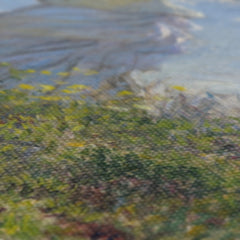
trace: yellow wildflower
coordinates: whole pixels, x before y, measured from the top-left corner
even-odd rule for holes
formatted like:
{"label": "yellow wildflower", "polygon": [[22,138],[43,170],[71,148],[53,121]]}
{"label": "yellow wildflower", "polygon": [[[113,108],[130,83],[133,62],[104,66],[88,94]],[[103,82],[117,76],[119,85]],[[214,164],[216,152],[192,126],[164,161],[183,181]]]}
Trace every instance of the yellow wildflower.
{"label": "yellow wildflower", "polygon": [[37,72],[33,69],[28,69],[24,72],[29,73],[34,73]]}
{"label": "yellow wildflower", "polygon": [[84,147],[85,145],[85,143],[83,142],[68,142],[66,145],[70,147]]}
{"label": "yellow wildflower", "polygon": [[84,85],[80,84],[76,84],[74,85],[68,86],[68,88],[76,90],[80,90],[89,89],[89,86]]}
{"label": "yellow wildflower", "polygon": [[64,77],[66,77],[70,75],[70,73],[68,72],[59,72],[57,75]]}
{"label": "yellow wildflower", "polygon": [[18,86],[22,89],[27,90],[33,90],[35,87],[31,85],[27,84],[21,84]]}
{"label": "yellow wildflower", "polygon": [[132,95],[134,94],[130,91],[125,90],[118,92],[117,95],[120,96],[127,96]]}
{"label": "yellow wildflower", "polygon": [[46,85],[43,84],[39,86],[42,87],[43,91],[45,91],[43,92],[52,91],[56,88],[54,86],[50,85]]}
{"label": "yellow wildflower", "polygon": [[180,91],[186,91],[187,89],[185,87],[176,85],[171,87],[174,89]]}
{"label": "yellow wildflower", "polygon": [[52,74],[51,71],[46,70],[42,70],[41,73],[41,74],[46,75],[51,75]]}
{"label": "yellow wildflower", "polygon": [[64,89],[64,90],[61,91],[68,94],[73,94],[78,92],[75,90]]}
{"label": "yellow wildflower", "polygon": [[81,68],[75,67],[71,70],[76,71],[80,71],[78,72],[82,71],[79,69]]}
{"label": "yellow wildflower", "polygon": [[10,66],[11,64],[7,62],[0,62],[0,65],[3,66]]}

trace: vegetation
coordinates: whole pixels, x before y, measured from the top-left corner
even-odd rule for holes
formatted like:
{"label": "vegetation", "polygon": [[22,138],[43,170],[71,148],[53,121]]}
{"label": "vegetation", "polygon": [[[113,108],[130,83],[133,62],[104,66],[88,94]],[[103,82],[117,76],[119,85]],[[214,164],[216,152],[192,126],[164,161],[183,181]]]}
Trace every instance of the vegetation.
{"label": "vegetation", "polygon": [[[172,240],[176,239],[191,240],[210,239],[223,240],[240,239],[239,221],[240,203],[240,119],[211,119],[207,117],[197,124],[186,118],[151,117],[141,105],[143,100],[128,91],[121,91],[111,99],[103,101],[99,104],[92,100],[87,87],[82,85],[74,85],[62,90],[63,96],[53,94],[55,87],[41,85],[39,91],[27,84],[21,84],[18,89],[0,91],[0,238],[7,240],[30,240],[34,239],[65,240],[81,239],[86,240]],[[78,94],[82,92],[81,97],[69,98],[68,94]]]}

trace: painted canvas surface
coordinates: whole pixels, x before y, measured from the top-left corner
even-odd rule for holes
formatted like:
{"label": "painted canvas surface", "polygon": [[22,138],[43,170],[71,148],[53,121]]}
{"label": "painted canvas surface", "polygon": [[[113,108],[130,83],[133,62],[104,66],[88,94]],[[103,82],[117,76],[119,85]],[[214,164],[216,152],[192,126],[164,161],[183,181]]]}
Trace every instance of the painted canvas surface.
{"label": "painted canvas surface", "polygon": [[240,2],[235,0],[13,0],[0,0],[0,240],[203,240],[240,240],[240,58]]}

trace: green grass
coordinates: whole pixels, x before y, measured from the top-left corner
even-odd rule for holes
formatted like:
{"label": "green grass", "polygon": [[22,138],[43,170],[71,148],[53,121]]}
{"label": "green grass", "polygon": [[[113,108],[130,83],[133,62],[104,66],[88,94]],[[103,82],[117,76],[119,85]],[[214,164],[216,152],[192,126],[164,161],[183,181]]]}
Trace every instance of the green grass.
{"label": "green grass", "polygon": [[92,240],[102,239],[171,240],[177,239],[190,240],[210,239],[223,240],[240,239],[239,223],[240,201],[240,119],[202,119],[201,124],[192,123],[190,120],[178,117],[170,119],[165,117],[151,117],[141,106],[143,99],[134,97],[130,92],[124,91],[111,100],[107,100],[98,104],[93,101],[75,100],[52,96],[48,98],[29,94],[29,90],[13,90],[0,91],[0,238],[8,240],[46,239],[57,240],[73,239]]}

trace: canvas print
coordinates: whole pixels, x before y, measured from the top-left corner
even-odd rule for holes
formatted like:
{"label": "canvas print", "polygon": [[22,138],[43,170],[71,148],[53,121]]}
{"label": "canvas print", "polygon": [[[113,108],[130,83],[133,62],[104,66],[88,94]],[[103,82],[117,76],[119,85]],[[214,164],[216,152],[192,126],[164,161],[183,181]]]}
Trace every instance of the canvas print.
{"label": "canvas print", "polygon": [[240,240],[240,30],[240,1],[236,0],[0,0],[0,240]]}

